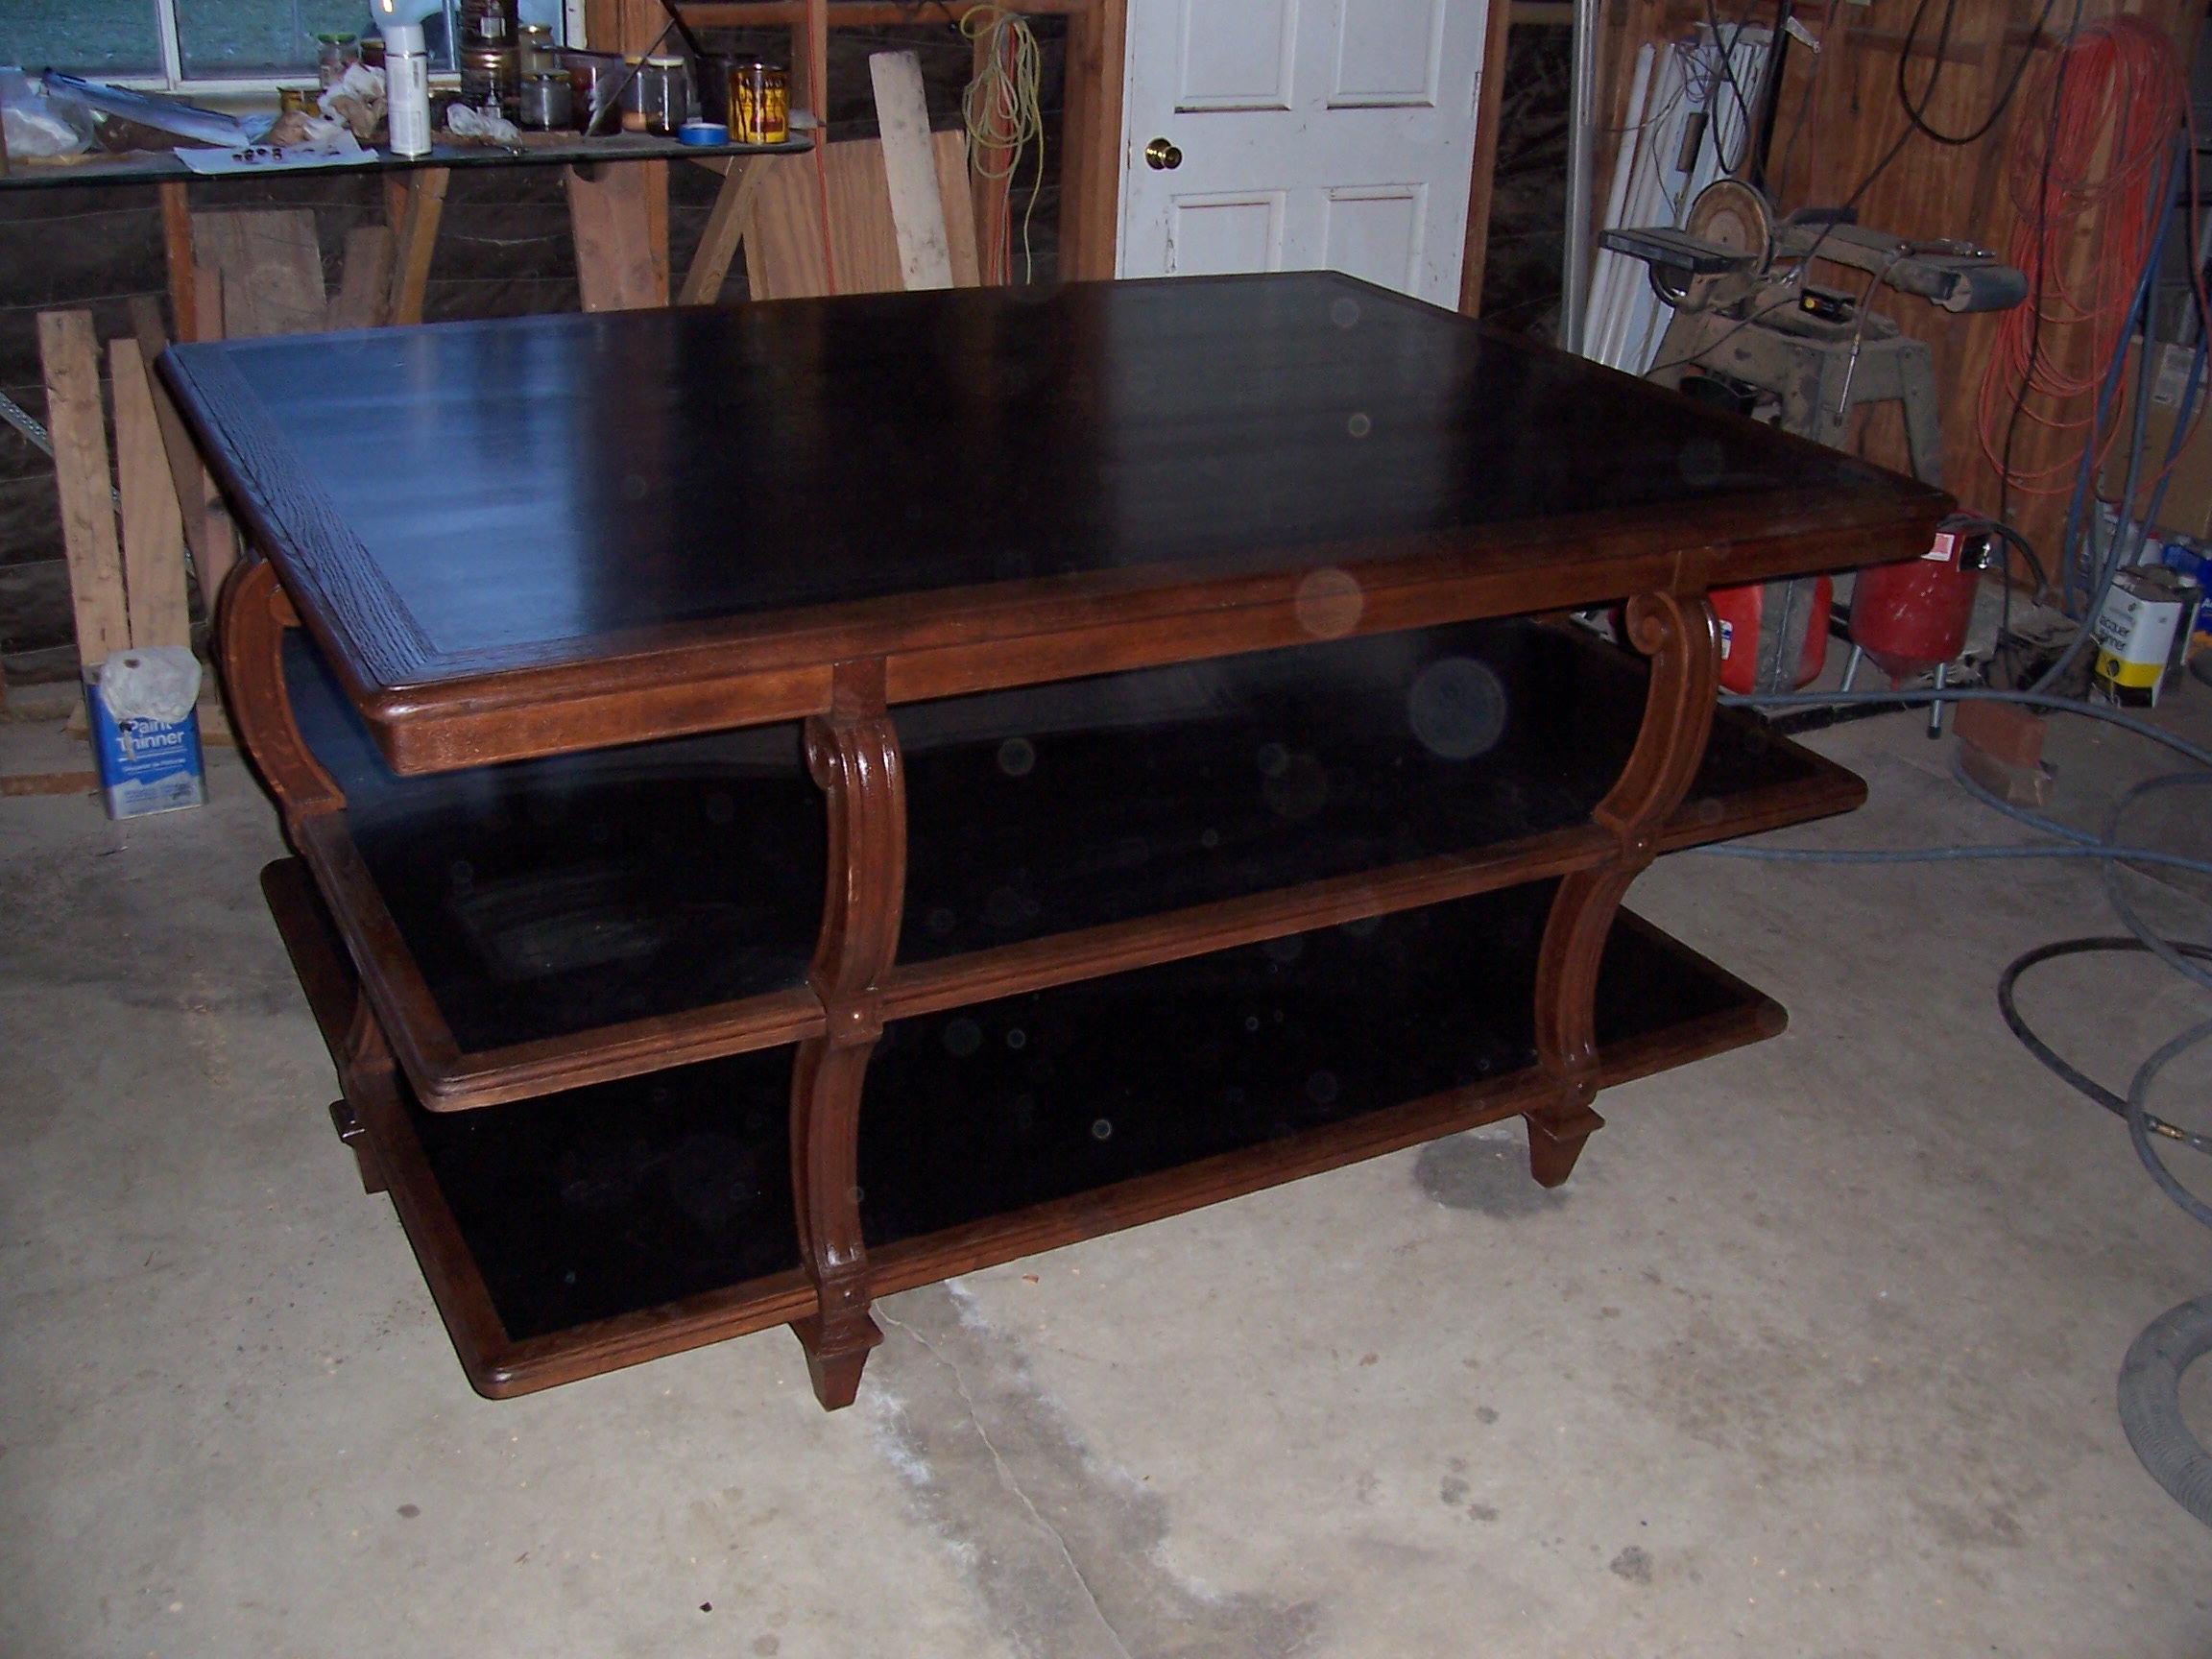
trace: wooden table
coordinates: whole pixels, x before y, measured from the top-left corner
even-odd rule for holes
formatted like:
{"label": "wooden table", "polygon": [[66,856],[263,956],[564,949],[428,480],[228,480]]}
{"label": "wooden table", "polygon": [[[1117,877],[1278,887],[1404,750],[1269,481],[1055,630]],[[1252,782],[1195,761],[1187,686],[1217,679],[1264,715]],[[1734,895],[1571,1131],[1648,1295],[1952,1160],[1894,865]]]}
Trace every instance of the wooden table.
{"label": "wooden table", "polygon": [[[1779,1031],[1778,1006],[1619,907],[1655,854],[1851,807],[1859,780],[1713,705],[1721,644],[1705,589],[1917,555],[1949,503],[1937,491],[1348,278],[1323,274],[869,296],[709,310],[552,317],[177,348],[160,366],[263,561],[226,589],[219,648],[231,709],[296,851],[264,883],[340,1070],[339,1122],[372,1189],[389,1188],[474,1385],[501,1396],[783,1322],[798,1331],[825,1405],[850,1402],[876,1330],[870,1298],[1518,1114],[1538,1181],[1562,1182],[1593,1129],[1597,1089]],[[1634,652],[1528,614],[1616,603]]]}

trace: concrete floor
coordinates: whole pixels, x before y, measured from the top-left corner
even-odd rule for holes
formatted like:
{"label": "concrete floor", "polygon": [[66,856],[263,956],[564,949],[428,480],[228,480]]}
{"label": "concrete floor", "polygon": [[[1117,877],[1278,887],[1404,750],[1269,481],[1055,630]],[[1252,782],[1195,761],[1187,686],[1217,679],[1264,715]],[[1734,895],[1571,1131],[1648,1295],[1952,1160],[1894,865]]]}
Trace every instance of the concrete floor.
{"label": "concrete floor", "polygon": [[[2143,1474],[2115,1420],[2115,1370],[2142,1325],[2212,1283],[2208,1240],[2144,1178],[2120,1125],[2047,1075],[2003,1030],[1991,985],[2014,952],[2056,936],[2116,930],[2083,864],[1837,868],[1670,858],[1636,887],[1635,906],[1784,1000],[1793,1021],[1780,1040],[1608,1094],[1606,1128],[1560,1195],[1526,1183],[1517,1128],[1458,1139],[891,1300],[858,1407],[820,1413],[792,1338],[779,1331],[506,1404],[481,1402],[465,1383],[387,1200],[364,1196],[323,1112],[333,1079],[254,884],[279,839],[241,765],[220,752],[206,810],[111,827],[85,797],[0,800],[0,1652],[27,1655],[684,1654],[1115,1656],[1425,1655],[2201,1655],[2212,1643],[2212,1538]],[[1818,739],[1873,785],[1865,812],[1783,840],[1861,847],[2014,837],[1957,794],[1911,717],[1888,717]],[[2058,964],[2022,994],[2054,1041],[2109,1081],[2202,1009],[2200,995],[2138,958]],[[2151,765],[2142,746],[2071,731],[2056,747],[2075,797]],[[0,772],[50,770],[58,738],[0,726]],[[2192,900],[2145,886],[2174,932],[2212,939]],[[2212,1068],[2180,1069],[2160,1106],[2181,1117]]]}

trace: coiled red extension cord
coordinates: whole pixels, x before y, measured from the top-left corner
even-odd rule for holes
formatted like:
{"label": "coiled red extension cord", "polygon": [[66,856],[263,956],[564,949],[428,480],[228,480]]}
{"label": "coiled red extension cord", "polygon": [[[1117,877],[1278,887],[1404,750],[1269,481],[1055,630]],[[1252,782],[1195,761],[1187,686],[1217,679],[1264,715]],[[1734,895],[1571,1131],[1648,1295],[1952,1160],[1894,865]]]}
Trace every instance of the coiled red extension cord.
{"label": "coiled red extension cord", "polygon": [[[2008,182],[2019,217],[2009,257],[2028,276],[2031,301],[2003,314],[1981,384],[1977,424],[1982,448],[1992,469],[2023,494],[2051,495],[2069,492],[2081,461],[2078,444],[2047,467],[2007,470],[2008,433],[2014,418],[2097,445],[2099,466],[2123,422],[2095,433],[2095,399],[2130,316],[2131,304],[2163,206],[2157,193],[2169,171],[2161,165],[2176,132],[2190,115],[2187,76],[2167,35],[2135,15],[2120,14],[2082,27],[2041,66],[2015,120],[2008,151]],[[2079,275],[2070,268],[2083,231],[2094,231],[2097,254]]]}

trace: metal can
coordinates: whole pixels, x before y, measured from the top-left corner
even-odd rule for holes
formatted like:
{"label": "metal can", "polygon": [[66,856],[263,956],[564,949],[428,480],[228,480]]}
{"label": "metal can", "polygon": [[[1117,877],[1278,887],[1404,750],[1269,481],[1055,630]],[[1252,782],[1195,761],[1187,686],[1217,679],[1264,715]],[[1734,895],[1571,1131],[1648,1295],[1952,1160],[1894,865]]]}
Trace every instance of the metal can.
{"label": "metal can", "polygon": [[512,50],[466,49],[460,59],[460,103],[475,108],[495,111],[511,120],[517,118],[519,104],[519,81],[517,55]]}
{"label": "metal can", "polygon": [[733,142],[750,144],[782,144],[788,140],[788,79],[784,69],[757,60],[734,63],[730,68],[729,96],[731,134]]}
{"label": "metal can", "polygon": [[2156,704],[2174,661],[2173,647],[2176,631],[2182,627],[2187,600],[2179,574],[2161,565],[2119,571],[2093,625],[2096,653],[2094,675],[2097,685],[2113,702],[2140,706]]}
{"label": "metal can", "polygon": [[569,127],[573,117],[573,103],[570,81],[565,74],[555,73],[523,74],[519,83],[518,126],[535,131],[551,131]]}

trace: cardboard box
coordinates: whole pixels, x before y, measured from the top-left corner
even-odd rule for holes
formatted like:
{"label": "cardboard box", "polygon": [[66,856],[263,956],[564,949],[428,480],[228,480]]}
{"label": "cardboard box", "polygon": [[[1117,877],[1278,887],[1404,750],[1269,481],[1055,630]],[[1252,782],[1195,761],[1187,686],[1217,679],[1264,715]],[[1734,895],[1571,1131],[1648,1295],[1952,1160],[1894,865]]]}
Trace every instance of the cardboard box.
{"label": "cardboard box", "polygon": [[205,801],[204,770],[196,706],[180,721],[165,722],[143,719],[116,721],[99,691],[100,664],[84,669],[84,684],[90,740],[96,771],[109,818],[118,820],[202,805]]}

